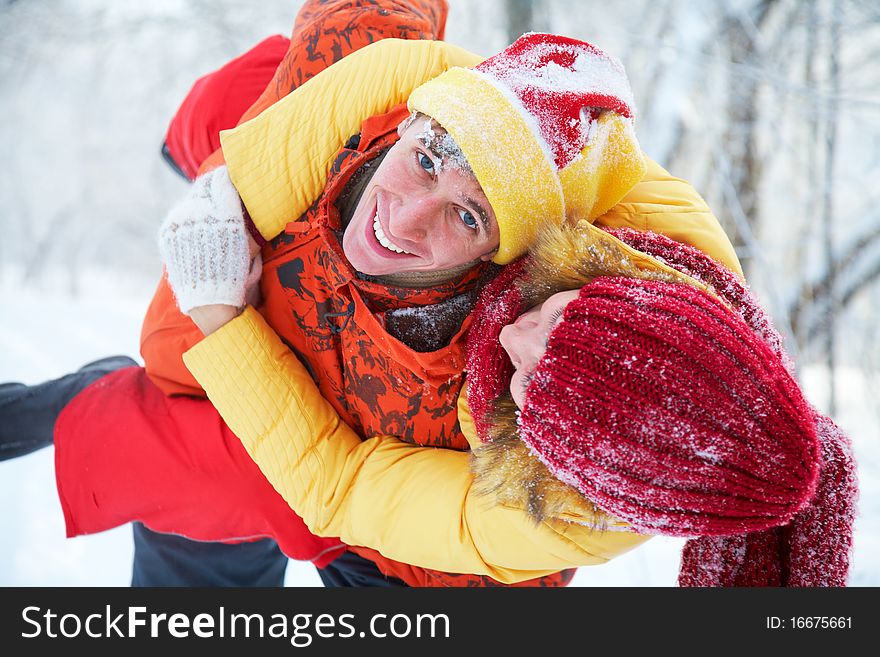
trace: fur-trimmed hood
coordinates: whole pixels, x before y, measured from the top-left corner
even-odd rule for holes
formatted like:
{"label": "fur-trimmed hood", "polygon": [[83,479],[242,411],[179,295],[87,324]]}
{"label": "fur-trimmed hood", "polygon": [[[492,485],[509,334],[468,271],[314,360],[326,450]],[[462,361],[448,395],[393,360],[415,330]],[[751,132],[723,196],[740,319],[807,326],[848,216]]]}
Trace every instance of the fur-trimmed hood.
{"label": "fur-trimmed hood", "polygon": [[507,389],[513,368],[498,341],[499,330],[526,310],[541,303],[557,292],[580,288],[601,276],[621,276],[693,285],[721,299],[736,310],[739,301],[751,297],[741,279],[692,247],[680,244],[660,235],[625,229],[607,232],[584,222],[572,228],[564,229],[553,227],[544,231],[529,259],[516,273],[498,279],[484,291],[471,332],[469,348],[469,379],[468,398],[483,444],[473,450],[471,461],[477,488],[483,494],[494,495],[499,502],[524,507],[537,522],[552,517],[605,528],[610,518],[574,488],[558,480],[519,438],[517,425],[520,414]]}

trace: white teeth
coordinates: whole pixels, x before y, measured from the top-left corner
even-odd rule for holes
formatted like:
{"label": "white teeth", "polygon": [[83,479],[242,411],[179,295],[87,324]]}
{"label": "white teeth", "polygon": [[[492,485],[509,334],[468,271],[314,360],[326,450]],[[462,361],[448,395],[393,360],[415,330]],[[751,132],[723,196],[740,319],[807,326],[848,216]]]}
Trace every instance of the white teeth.
{"label": "white teeth", "polygon": [[373,227],[374,229],[375,235],[380,244],[387,249],[396,253],[406,254],[410,254],[410,253],[398,247],[391,242],[384,233],[377,217],[374,217]]}

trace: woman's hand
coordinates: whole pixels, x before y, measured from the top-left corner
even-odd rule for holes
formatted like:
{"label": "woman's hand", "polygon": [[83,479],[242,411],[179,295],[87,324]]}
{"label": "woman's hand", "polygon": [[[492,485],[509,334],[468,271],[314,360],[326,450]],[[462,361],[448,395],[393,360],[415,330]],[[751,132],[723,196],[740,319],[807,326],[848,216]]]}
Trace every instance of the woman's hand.
{"label": "woman's hand", "polygon": [[241,200],[229,177],[227,169],[223,166],[199,177],[193,184],[185,198],[173,206],[163,222],[159,232],[159,248],[169,281],[180,310],[188,315],[193,308],[214,305],[244,306],[247,300],[246,291],[251,280],[256,244],[248,233]]}
{"label": "woman's hand", "polygon": [[[219,303],[198,306],[191,309],[188,314],[204,335],[208,336],[242,313],[243,307]],[[262,259],[257,245],[256,250],[250,252],[254,254],[245,287],[245,303],[255,306],[260,302],[260,292],[259,283],[262,270]],[[256,246],[252,239],[250,240]]]}
{"label": "woman's hand", "polygon": [[190,310],[189,316],[206,337],[220,328],[240,314],[242,309],[237,307],[223,304],[213,304],[209,305],[195,307]]}

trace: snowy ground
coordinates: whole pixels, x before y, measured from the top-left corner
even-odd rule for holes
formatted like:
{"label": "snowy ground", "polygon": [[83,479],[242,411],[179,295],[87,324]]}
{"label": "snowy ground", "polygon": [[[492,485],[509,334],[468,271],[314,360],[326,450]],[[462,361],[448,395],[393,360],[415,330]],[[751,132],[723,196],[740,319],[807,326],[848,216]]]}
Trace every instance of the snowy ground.
{"label": "snowy ground", "polygon": [[[34,383],[63,374],[91,360],[114,353],[137,354],[140,321],[153,288],[142,281],[109,281],[99,272],[85,279],[79,287],[93,291],[76,297],[56,291],[68,289],[63,280],[39,289],[21,284],[15,272],[0,272],[0,382],[14,380]],[[127,586],[130,577],[132,546],[130,529],[125,527],[93,536],[65,539],[63,520],[55,489],[52,449],[47,449],[0,465],[0,586]],[[869,406],[867,387],[856,374],[842,375],[840,397],[844,405],[836,420],[853,438],[860,469],[861,497],[851,584],[858,586],[880,586],[880,427]],[[578,586],[671,586],[675,584],[681,540],[656,538],[641,548],[605,566],[579,569],[574,582]],[[290,562],[286,581],[289,586],[320,586],[320,581],[310,564]],[[821,390],[822,373],[808,370],[805,376],[808,391]]]}

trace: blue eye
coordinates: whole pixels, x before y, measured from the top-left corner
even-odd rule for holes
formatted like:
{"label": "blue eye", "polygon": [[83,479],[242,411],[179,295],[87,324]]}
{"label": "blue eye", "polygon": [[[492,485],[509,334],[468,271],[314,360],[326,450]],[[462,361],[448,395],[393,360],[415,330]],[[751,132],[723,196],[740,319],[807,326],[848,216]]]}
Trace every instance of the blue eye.
{"label": "blue eye", "polygon": [[458,213],[462,221],[468,228],[472,229],[476,229],[478,225],[477,219],[473,215],[472,213],[466,210],[462,209],[457,209]]}
{"label": "blue eye", "polygon": [[435,166],[433,160],[429,156],[422,152],[418,152],[417,155],[419,165],[427,172],[433,176]]}

